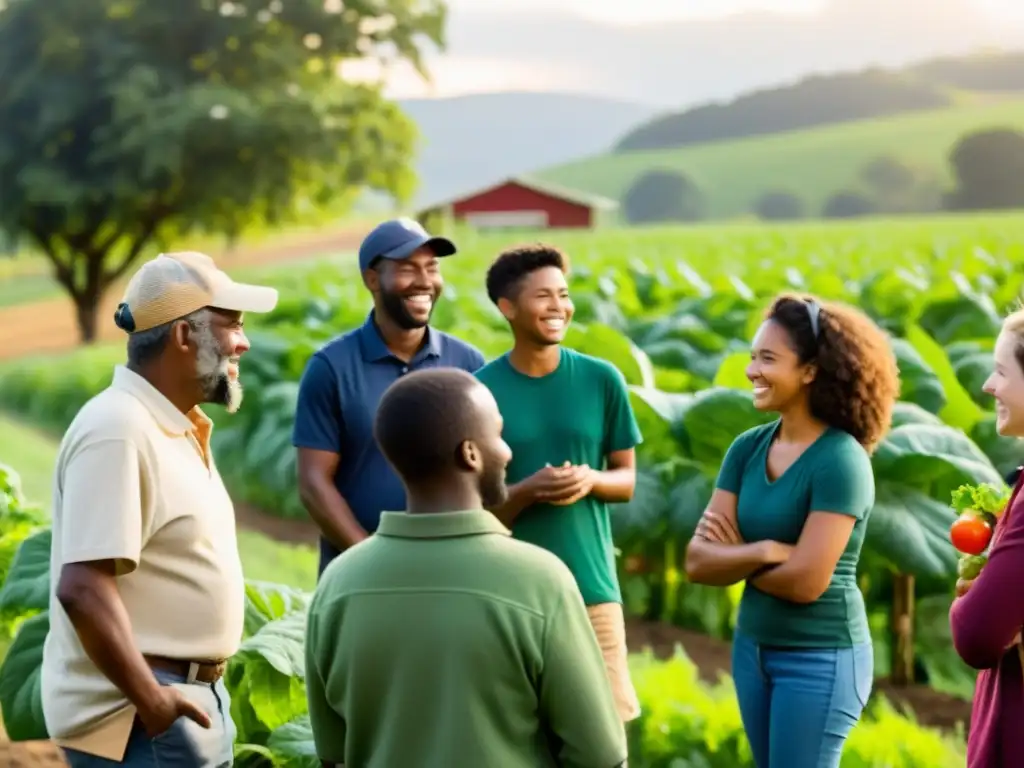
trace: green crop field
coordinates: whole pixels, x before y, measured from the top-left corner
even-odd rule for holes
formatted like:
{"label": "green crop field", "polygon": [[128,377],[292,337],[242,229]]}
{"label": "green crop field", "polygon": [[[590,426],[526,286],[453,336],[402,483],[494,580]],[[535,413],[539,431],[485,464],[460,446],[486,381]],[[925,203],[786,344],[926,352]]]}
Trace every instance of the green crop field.
{"label": "green crop field", "polygon": [[633,181],[643,172],[658,168],[679,170],[691,177],[707,197],[712,218],[730,218],[749,214],[758,196],[771,189],[789,189],[800,195],[815,214],[830,195],[854,184],[863,165],[881,154],[890,154],[932,170],[943,184],[949,177],[947,157],[956,141],[966,132],[989,127],[1024,127],[1024,100],[1009,100],[992,103],[978,103],[881,119],[858,121],[768,136],[696,145],[678,149],[600,155],[537,171],[537,177],[620,200]]}
{"label": "green crop field", "polygon": [[[949,542],[950,492],[962,483],[994,482],[1021,461],[1019,445],[996,435],[990,401],[980,391],[1002,315],[1019,302],[1024,261],[1024,221],[1011,215],[771,227],[743,226],[476,235],[454,232],[462,253],[443,263],[447,290],[435,313],[435,325],[474,342],[490,359],[509,348],[509,332],[483,290],[484,269],[500,248],[517,241],[543,239],[565,247],[574,262],[570,285],[577,312],[566,344],[614,362],[628,380],[645,441],[638,454],[638,488],[634,501],[614,511],[614,525],[627,610],[632,619],[674,625],[725,642],[731,637],[740,587],[726,590],[688,584],[681,572],[681,555],[708,497],[723,454],[736,435],[766,418],[753,409],[743,370],[751,337],[765,305],[781,290],[805,290],[860,306],[887,330],[901,371],[902,395],[891,430],[872,459],[877,491],[859,576],[871,620],[880,690],[898,698],[900,689],[884,680],[893,670],[895,640],[905,640],[905,622],[892,619],[894,596],[910,585],[916,600],[912,634],[921,722],[932,722],[925,693],[944,692],[968,704],[974,674],[952,651],[947,618],[958,557]],[[247,402],[237,415],[216,413],[215,452],[232,496],[276,515],[301,517],[290,438],[298,379],[309,356],[323,341],[362,322],[370,303],[350,261],[282,269],[263,276],[281,288],[282,300],[272,316],[251,319],[252,350],[241,362]],[[241,766],[264,765],[267,749],[289,765],[313,765],[299,663],[306,593],[286,586],[251,584],[245,643],[228,678],[238,703]],[[685,659],[657,661],[640,653],[632,658],[645,713],[630,729],[631,765],[652,768],[680,759],[708,766],[751,766],[732,692],[697,681],[695,666]],[[42,610],[22,626],[0,671],[0,704],[13,736],[40,736],[30,705],[39,693],[33,673],[45,628],[47,530],[33,534],[16,525],[0,535],[0,551],[21,547],[0,591],[0,609],[17,618]],[[85,401],[106,384],[122,350],[100,346],[63,357],[17,361],[0,368],[0,406],[31,424],[59,433]],[[877,699],[851,741],[843,766],[963,766],[962,737],[915,725]]]}

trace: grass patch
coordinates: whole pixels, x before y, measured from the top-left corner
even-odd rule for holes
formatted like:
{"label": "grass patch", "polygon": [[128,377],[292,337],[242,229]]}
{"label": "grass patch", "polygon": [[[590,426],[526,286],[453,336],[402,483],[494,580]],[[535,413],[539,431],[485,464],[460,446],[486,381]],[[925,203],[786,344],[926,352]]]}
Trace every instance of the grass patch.
{"label": "grass patch", "polygon": [[[52,473],[59,443],[48,435],[6,414],[0,414],[0,462],[13,466],[21,476],[24,492],[30,500],[43,504],[48,511],[52,502]],[[318,554],[312,546],[282,544],[256,532],[240,530],[238,534],[239,548],[246,578],[283,584],[311,591],[315,586],[318,562]],[[0,646],[0,659],[4,649]]]}
{"label": "grass patch", "polygon": [[48,510],[52,501],[52,473],[58,445],[48,436],[39,431],[8,415],[0,413],[0,462],[14,467],[21,477],[23,490],[31,501],[41,504]]}
{"label": "grass patch", "polygon": [[1014,99],[992,103],[972,103],[950,108],[722,142],[711,142],[674,149],[599,155],[542,170],[535,175],[554,182],[620,200],[637,176],[654,168],[679,170],[691,177],[707,197],[712,218],[722,218],[748,215],[759,195],[771,189],[786,188],[798,194],[815,215],[829,196],[843,188],[859,185],[857,179],[862,166],[880,154],[892,154],[934,173],[940,183],[950,179],[948,157],[956,141],[966,133],[989,127],[1012,127],[1024,124],[1024,99]]}

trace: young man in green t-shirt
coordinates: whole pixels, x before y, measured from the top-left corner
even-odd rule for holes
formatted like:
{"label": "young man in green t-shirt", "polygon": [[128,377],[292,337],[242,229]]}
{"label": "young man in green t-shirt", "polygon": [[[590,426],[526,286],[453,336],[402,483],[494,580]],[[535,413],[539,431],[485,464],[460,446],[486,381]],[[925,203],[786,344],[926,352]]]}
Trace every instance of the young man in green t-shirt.
{"label": "young man in green t-shirt", "polygon": [[507,501],[491,511],[511,528],[515,537],[547,549],[565,562],[577,581],[603,654],[616,703],[624,722],[639,716],[639,705],[628,672],[622,599],[616,572],[608,504],[631,500],[635,484],[635,446],[642,442],[623,375],[610,363],[560,346],[574,311],[566,283],[567,259],[557,248],[534,244],[504,251],[487,273],[487,292],[509,323],[514,337],[514,348],[475,373],[492,392],[505,419],[504,438],[514,454],[508,469],[509,492]]}

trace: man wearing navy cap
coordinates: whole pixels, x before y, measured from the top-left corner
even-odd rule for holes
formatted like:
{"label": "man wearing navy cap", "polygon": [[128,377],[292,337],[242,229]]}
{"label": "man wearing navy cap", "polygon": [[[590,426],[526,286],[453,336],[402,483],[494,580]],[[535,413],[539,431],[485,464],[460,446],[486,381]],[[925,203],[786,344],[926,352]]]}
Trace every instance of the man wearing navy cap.
{"label": "man wearing navy cap", "polygon": [[373,297],[374,306],[363,325],[332,340],[311,357],[301,380],[293,437],[298,453],[299,492],[304,505],[321,531],[320,573],[341,552],[375,533],[382,511],[403,511],[406,505],[404,488],[379,449],[371,432],[378,402],[389,385],[408,372],[433,367],[458,368],[473,373],[484,365],[484,358],[476,348],[428,325],[435,305],[443,289],[439,259],[457,253],[451,240],[430,235],[415,221],[403,218],[382,223],[366,236],[359,250],[359,264],[363,280]]}

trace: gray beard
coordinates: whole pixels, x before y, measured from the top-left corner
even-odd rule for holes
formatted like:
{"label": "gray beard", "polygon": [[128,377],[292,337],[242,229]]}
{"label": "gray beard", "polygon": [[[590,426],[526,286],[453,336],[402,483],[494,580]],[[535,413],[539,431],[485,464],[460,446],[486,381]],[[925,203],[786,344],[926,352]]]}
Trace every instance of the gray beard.
{"label": "gray beard", "polygon": [[222,353],[215,337],[208,326],[198,328],[197,334],[197,369],[202,394],[205,402],[224,406],[229,413],[235,413],[239,408],[243,399],[243,390],[239,381],[231,379],[228,373],[230,357]]}

